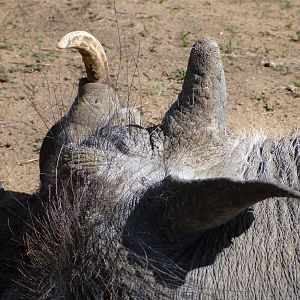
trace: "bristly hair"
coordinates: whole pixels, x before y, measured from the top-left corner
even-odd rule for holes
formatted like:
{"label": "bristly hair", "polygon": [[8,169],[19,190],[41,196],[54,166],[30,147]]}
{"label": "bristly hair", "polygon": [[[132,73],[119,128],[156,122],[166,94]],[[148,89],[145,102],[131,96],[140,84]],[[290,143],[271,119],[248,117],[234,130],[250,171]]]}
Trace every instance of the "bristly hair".
{"label": "bristly hair", "polygon": [[[164,294],[155,287],[155,283],[149,277],[149,281],[145,282],[146,276],[140,276],[138,271],[128,263],[128,251],[120,242],[122,232],[116,226],[116,207],[113,200],[115,196],[113,187],[103,181],[82,184],[82,178],[74,177],[68,182],[60,183],[58,188],[49,189],[47,196],[45,191],[42,197],[38,216],[34,217],[30,229],[25,238],[26,255],[20,260],[19,267],[20,274],[16,281],[21,299],[127,299],[152,299],[157,297],[159,292],[160,299],[164,299]],[[138,263],[143,270],[148,263],[143,259]]]}

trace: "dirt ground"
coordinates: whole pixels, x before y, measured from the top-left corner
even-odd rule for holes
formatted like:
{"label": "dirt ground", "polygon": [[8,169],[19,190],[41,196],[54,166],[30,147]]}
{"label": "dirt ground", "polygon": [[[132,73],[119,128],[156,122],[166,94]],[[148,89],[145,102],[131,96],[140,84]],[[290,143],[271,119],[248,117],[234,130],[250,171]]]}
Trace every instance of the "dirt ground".
{"label": "dirt ground", "polygon": [[181,86],[191,46],[200,36],[211,36],[217,40],[220,46],[228,85],[228,123],[232,130],[241,131],[262,128],[272,134],[283,134],[296,129],[300,123],[300,0],[280,0],[212,0],[206,1],[192,0],[186,1],[172,0],[115,0],[79,0],[75,1],[61,0],[13,0],[0,1],[0,178],[6,190],[30,193],[38,188],[38,154],[42,140],[48,128],[66,111],[76,94],[77,82],[83,74],[83,65],[77,52],[56,50],[57,41],[66,33],[76,30],[89,31],[99,39],[107,51],[112,81],[119,92],[123,103],[129,103],[141,111],[146,124],[159,122],[167,107],[175,100]]}

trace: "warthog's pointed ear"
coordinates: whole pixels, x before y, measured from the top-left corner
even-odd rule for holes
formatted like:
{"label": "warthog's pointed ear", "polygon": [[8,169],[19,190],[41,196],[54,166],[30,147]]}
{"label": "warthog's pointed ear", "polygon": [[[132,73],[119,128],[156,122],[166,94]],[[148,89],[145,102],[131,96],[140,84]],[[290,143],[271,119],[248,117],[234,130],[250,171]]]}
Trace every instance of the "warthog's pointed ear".
{"label": "warthog's pointed ear", "polygon": [[167,226],[172,231],[179,234],[190,233],[215,227],[224,224],[252,205],[268,198],[275,197],[294,197],[300,199],[300,192],[280,185],[267,182],[257,181],[237,181],[227,178],[215,178],[203,180],[182,181],[169,177],[161,183],[150,197],[155,199],[156,204],[164,211],[161,217],[164,227]]}
{"label": "warthog's pointed ear", "polygon": [[162,128],[173,152],[179,146],[183,144],[189,143],[191,138],[202,141],[204,141],[212,135],[223,136],[226,129],[226,117],[225,113],[226,97],[226,84],[220,52],[217,42],[209,38],[203,38],[196,42],[191,51],[186,74],[181,92],[177,100],[171,107],[165,116],[162,124]]}

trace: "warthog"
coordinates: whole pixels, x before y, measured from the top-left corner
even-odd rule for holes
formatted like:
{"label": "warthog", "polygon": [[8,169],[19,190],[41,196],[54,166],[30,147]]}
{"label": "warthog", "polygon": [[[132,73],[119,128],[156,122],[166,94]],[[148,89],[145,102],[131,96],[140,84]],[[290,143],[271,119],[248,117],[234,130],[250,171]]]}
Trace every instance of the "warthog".
{"label": "warthog", "polygon": [[299,237],[300,161],[300,134],[273,140],[256,135],[248,138],[236,137],[226,128],[226,83],[218,45],[212,38],[202,38],[192,48],[182,89],[177,100],[166,113],[160,125],[145,128],[137,122],[126,122],[131,117],[120,107],[116,93],[110,86],[107,60],[101,44],[90,34],[79,31],[67,34],[59,43],[59,48],[76,48],[82,54],[88,76],[80,81],[78,95],[69,111],[45,136],[40,155],[41,186],[37,202],[27,222],[24,249],[14,262],[20,272],[14,275],[14,281],[3,294],[3,299],[260,299],[300,299],[300,241]]}

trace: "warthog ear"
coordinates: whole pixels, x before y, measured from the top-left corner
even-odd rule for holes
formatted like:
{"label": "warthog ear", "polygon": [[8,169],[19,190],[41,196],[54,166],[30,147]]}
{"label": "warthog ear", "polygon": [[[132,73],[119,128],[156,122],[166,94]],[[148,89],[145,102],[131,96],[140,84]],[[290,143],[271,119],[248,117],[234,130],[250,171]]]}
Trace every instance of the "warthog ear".
{"label": "warthog ear", "polygon": [[161,183],[158,187],[150,191],[150,199],[155,199],[156,205],[164,211],[162,217],[163,226],[167,226],[172,231],[179,234],[190,233],[215,227],[224,224],[245,210],[250,206],[265,199],[273,197],[292,197],[300,199],[300,192],[280,185],[261,181],[237,181],[227,178],[216,178],[201,180],[183,181],[169,177]]}
{"label": "warthog ear", "polygon": [[212,135],[222,136],[226,130],[226,116],[225,112],[226,98],[226,84],[220,52],[217,42],[210,38],[203,38],[196,42],[191,51],[186,74],[182,88],[177,101],[171,107],[165,116],[161,126],[165,134],[167,143],[171,143],[168,148],[175,152],[178,146],[185,146],[190,143],[191,138],[205,142]]}

